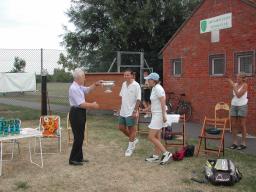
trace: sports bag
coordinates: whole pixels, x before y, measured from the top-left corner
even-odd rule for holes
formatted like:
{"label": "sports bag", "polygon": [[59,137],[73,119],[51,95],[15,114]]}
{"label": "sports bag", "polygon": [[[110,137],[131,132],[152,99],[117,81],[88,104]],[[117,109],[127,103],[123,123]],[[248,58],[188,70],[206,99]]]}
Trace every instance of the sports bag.
{"label": "sports bag", "polygon": [[215,185],[233,185],[237,182],[241,180],[242,176],[241,172],[239,170],[234,164],[231,160],[225,159],[218,159],[216,160],[209,160],[206,162],[205,169],[205,176],[207,180],[211,183]]}
{"label": "sports bag", "polygon": [[183,160],[183,159],[185,156],[186,151],[186,147],[184,147],[178,151],[176,151],[176,152],[172,154],[172,157],[174,161],[178,161]]}
{"label": "sports bag", "polygon": [[195,146],[193,145],[188,145],[184,148],[186,148],[185,157],[192,157],[194,154]]}

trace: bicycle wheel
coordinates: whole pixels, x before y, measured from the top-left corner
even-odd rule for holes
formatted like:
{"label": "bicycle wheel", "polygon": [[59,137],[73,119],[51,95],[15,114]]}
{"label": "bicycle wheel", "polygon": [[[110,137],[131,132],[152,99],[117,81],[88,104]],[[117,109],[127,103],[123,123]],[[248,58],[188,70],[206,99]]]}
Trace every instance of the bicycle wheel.
{"label": "bicycle wheel", "polygon": [[192,115],[192,108],[190,104],[188,103],[182,103],[178,106],[177,113],[182,115],[185,114],[185,121],[189,121],[191,119]]}
{"label": "bicycle wheel", "polygon": [[166,103],[167,109],[167,114],[170,114],[172,108],[171,104],[167,101]]}
{"label": "bicycle wheel", "polygon": [[174,113],[171,100],[169,98],[166,102],[167,110],[167,114],[173,114]]}

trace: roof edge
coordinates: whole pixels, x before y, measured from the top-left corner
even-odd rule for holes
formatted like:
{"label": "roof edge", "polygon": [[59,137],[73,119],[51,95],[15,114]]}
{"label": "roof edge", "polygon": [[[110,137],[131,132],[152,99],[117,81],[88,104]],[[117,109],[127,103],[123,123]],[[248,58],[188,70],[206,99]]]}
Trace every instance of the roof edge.
{"label": "roof edge", "polygon": [[163,52],[174,38],[182,29],[186,24],[192,17],[202,5],[205,1],[206,0],[202,0],[202,2],[200,2],[200,4],[194,9],[192,13],[182,24],[172,36],[161,50],[160,49],[159,55]]}
{"label": "roof edge", "polygon": [[[161,56],[161,55],[163,52],[168,46],[171,42],[177,35],[187,23],[198,10],[206,0],[202,0],[202,2],[194,9],[192,13],[182,24],[172,36],[162,49],[160,51],[158,55],[159,55],[160,58]],[[252,7],[256,8],[256,3],[253,2],[249,0],[240,0],[243,2],[248,5],[252,6]]]}
{"label": "roof edge", "polygon": [[255,1],[245,0],[240,0],[243,2],[255,8],[256,8],[256,2]]}

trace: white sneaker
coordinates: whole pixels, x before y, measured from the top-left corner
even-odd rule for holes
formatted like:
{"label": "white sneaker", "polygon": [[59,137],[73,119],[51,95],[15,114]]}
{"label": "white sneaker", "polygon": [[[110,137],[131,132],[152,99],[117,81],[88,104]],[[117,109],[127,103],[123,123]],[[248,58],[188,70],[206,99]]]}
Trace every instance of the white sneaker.
{"label": "white sneaker", "polygon": [[160,165],[164,165],[169,161],[172,156],[172,153],[171,153],[167,151],[167,152],[164,153],[161,159]]}
{"label": "white sneaker", "polygon": [[139,139],[138,138],[135,138],[134,142],[133,140],[133,147],[135,150],[136,145],[139,143]]}
{"label": "white sneaker", "polygon": [[138,145],[139,139],[138,138],[134,138],[136,139],[132,142],[129,142],[129,144],[125,153],[125,156],[131,156],[135,149],[136,145],[137,143]]}
{"label": "white sneaker", "polygon": [[134,146],[134,142],[129,142],[127,149],[125,152],[125,155],[126,157],[131,156],[135,148]]}
{"label": "white sneaker", "polygon": [[134,148],[129,148],[129,146],[125,152],[125,156],[128,157],[129,157],[133,154]]}
{"label": "white sneaker", "polygon": [[145,161],[150,162],[159,162],[159,160],[160,160],[158,155],[151,155],[151,156],[145,159]]}

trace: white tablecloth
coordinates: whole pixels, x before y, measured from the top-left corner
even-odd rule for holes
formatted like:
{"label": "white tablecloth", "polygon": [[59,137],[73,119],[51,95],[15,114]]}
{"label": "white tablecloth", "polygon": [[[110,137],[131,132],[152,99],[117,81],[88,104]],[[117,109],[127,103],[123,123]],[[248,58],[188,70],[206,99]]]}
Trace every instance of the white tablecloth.
{"label": "white tablecloth", "polygon": [[167,122],[168,126],[171,126],[173,122],[174,123],[178,123],[180,118],[180,115],[178,114],[168,114],[167,117]]}

